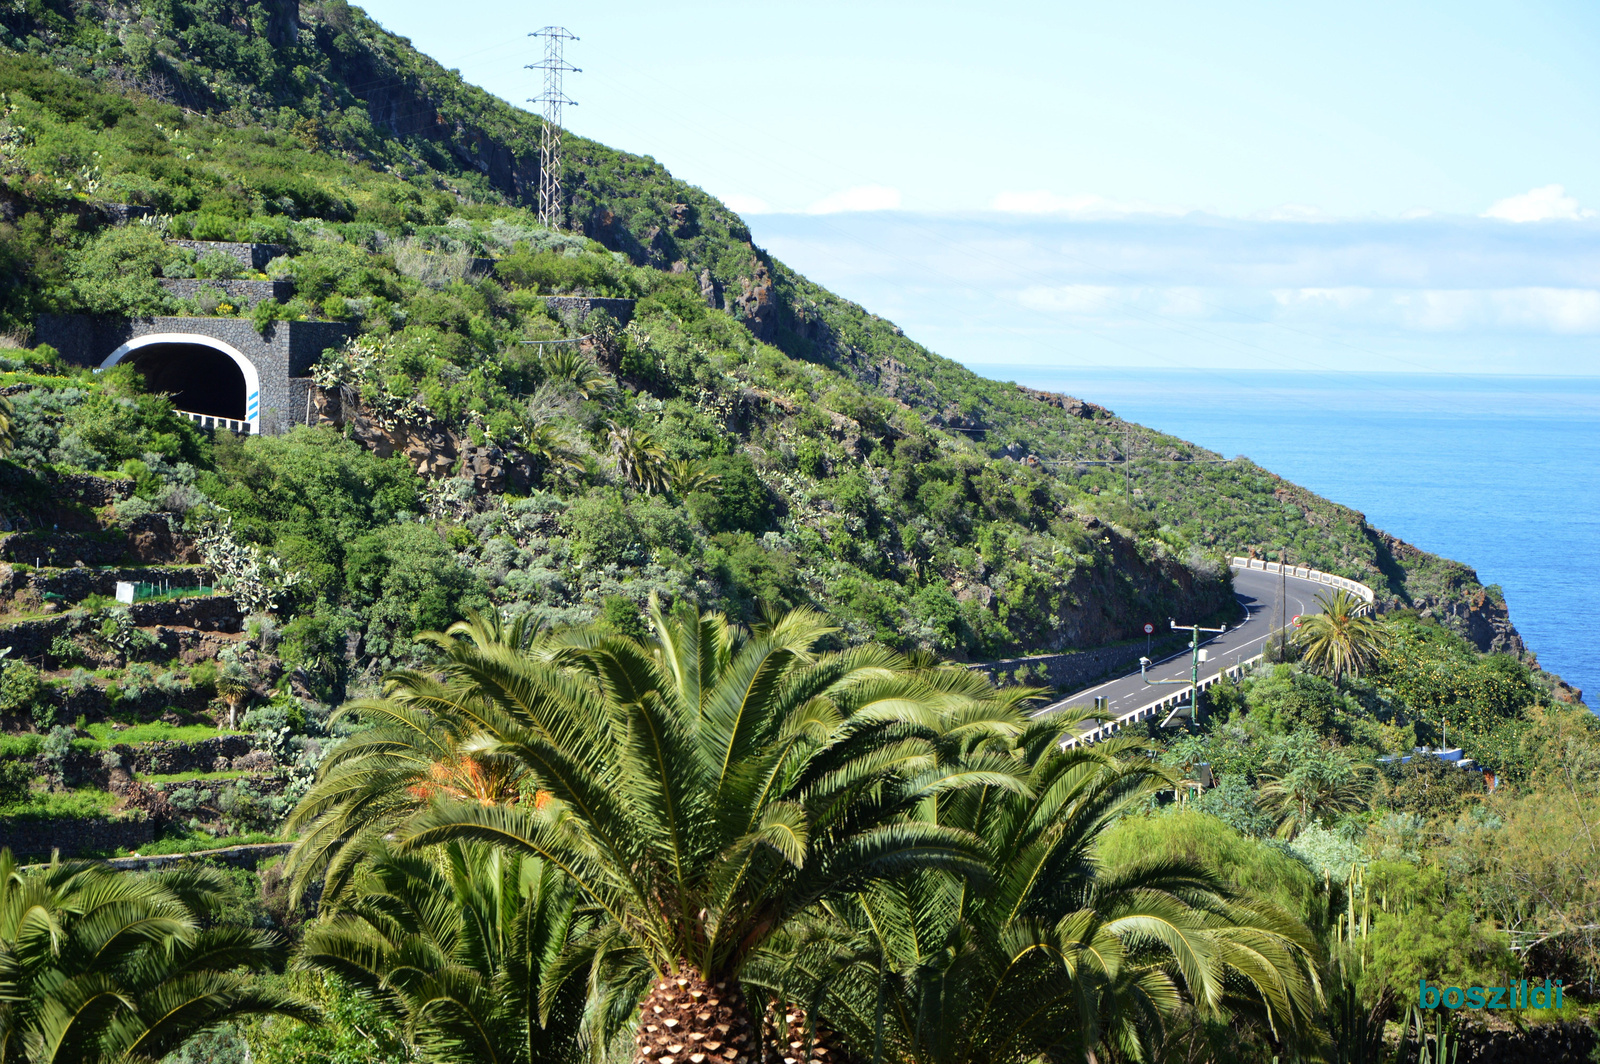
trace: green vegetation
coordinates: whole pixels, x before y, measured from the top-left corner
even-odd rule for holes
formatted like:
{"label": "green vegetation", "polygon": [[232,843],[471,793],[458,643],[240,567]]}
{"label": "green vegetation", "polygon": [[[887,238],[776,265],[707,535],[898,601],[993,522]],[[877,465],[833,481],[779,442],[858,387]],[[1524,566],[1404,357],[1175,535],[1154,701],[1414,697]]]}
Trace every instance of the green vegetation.
{"label": "green vegetation", "polygon": [[[353,323],[362,342],[318,370],[324,386],[344,388],[385,432],[419,428],[505,451],[535,510],[460,505],[485,489],[443,480],[408,502],[376,482],[328,512],[295,515],[308,457],[260,439],[211,457],[191,425],[168,417],[129,380],[87,382],[35,351],[0,367],[41,386],[17,399],[22,461],[107,470],[155,453],[172,469],[140,480],[139,498],[178,513],[195,504],[195,482],[215,504],[257,503],[237,515],[240,534],[301,575],[295,651],[330,675],[340,640],[359,630],[372,668],[405,660],[411,633],[487,603],[536,608],[555,624],[587,619],[606,598],[694,595],[753,620],[762,605],[817,604],[843,621],[843,636],[982,659],[1127,638],[1146,616],[1211,613],[1226,603],[1221,555],[1255,548],[1365,579],[1392,601],[1423,606],[1472,594],[1471,572],[1409,549],[1395,553],[1354,514],[1303,493],[1245,462],[1201,463],[1209,454],[1076,402],[984,380],[921,349],[892,326],[798,277],[754,247],[736,215],[647,160],[568,137],[571,235],[533,224],[523,176],[462,162],[486,152],[531,159],[538,121],[463,83],[348,6],[308,8],[298,36],[269,7],[243,2],[226,33],[210,10],[185,1],[121,22],[89,0],[5,14],[6,184],[20,206],[0,240],[21,281],[0,302],[0,325],[25,332],[38,311],[221,313],[220,306],[179,305],[155,277],[226,275],[224,257],[172,247],[163,238],[268,240],[288,249],[269,269],[297,283],[291,302],[257,307],[257,320],[329,317]],[[385,545],[420,514],[453,553],[412,542],[354,553],[354,565],[421,566],[415,582],[384,587],[348,568],[361,535]],[[632,323],[561,321],[540,296],[565,292],[638,298]],[[368,483],[361,461],[329,442],[315,461],[335,482]],[[95,206],[108,200],[151,208],[157,217],[106,226]],[[587,519],[604,510],[606,536],[580,536],[558,520],[568,510]],[[581,334],[585,345],[527,349],[516,342]],[[397,112],[439,116],[416,128],[372,117]],[[1127,470],[1069,462],[1127,455]]]}
{"label": "green vegetation", "polygon": [[0,818],[20,820],[66,820],[98,818],[108,814],[114,802],[113,796],[100,789],[85,788],[71,791],[37,791],[23,795],[15,795],[11,800],[0,805]]}
{"label": "green vegetation", "polygon": [[313,1019],[314,1011],[252,979],[248,973],[269,968],[280,945],[269,934],[242,928],[205,926],[214,909],[210,898],[221,884],[201,871],[133,879],[87,863],[56,863],[33,873],[21,873],[8,850],[0,849],[0,956],[7,961],[0,974],[0,1029],[5,1032],[6,1057],[35,1064],[160,1059],[200,1031],[238,1015],[277,1014]]}
{"label": "green vegetation", "polygon": [[225,730],[209,725],[173,725],[163,721],[131,725],[117,730],[109,721],[87,725],[88,738],[76,740],[74,744],[89,750],[105,750],[114,745],[142,743],[156,741],[195,742],[227,734]]}
{"label": "green vegetation", "polygon": [[[160,836],[140,853],[181,853],[291,837],[293,856],[265,872],[116,877],[54,868],[5,878],[0,897],[126,887],[170,921],[143,949],[182,961],[220,930],[237,936],[192,1023],[143,1054],[187,1061],[678,1060],[692,1040],[726,1064],[768,1055],[923,1064],[1028,1064],[1040,1060],[1372,1060],[1419,976],[1465,983],[1560,974],[1578,1010],[1600,1001],[1600,870],[1588,832],[1600,810],[1600,731],[1501,623],[1505,604],[1466,567],[1414,550],[1241,458],[1228,461],[1084,403],[978,378],[770,259],[727,208],[645,160],[571,136],[563,229],[542,228],[527,209],[538,121],[465,84],[339,0],[289,9],[256,0],[174,0],[129,11],[86,0],[49,0],[0,10],[0,333],[23,345],[40,313],[166,314],[344,322],[353,338],[313,367],[315,427],[248,439],[200,431],[126,364],[93,374],[43,345],[0,347],[0,514],[9,524],[6,614],[52,625],[27,662],[0,657],[0,817],[101,817],[149,815]],[[1253,551],[1362,579],[1378,592],[1378,617],[1335,595],[1280,660],[1212,690],[1206,720],[1062,752],[1059,720],[1031,721],[1032,688],[997,689],[953,662],[1115,644],[1152,616],[1233,618],[1226,557]],[[72,562],[151,564],[202,564],[245,615],[238,633],[151,626],[85,585]],[[282,249],[263,275],[293,281],[293,297],[243,309],[212,284],[180,300],[161,281],[252,277],[230,256],[178,246],[180,239],[270,241]],[[55,978],[6,926],[0,911],[1,1028],[39,1028]],[[142,777],[113,746],[227,736],[227,766]],[[66,1059],[115,1059],[138,1022],[83,1033]],[[632,312],[574,315],[546,299],[562,295],[628,298]],[[149,987],[117,968],[123,1010],[143,1015]],[[243,1000],[286,1015],[219,1023],[221,1004]],[[1474,772],[1416,750],[1448,739],[1478,763]],[[267,926],[295,939],[294,953],[264,951]]]}

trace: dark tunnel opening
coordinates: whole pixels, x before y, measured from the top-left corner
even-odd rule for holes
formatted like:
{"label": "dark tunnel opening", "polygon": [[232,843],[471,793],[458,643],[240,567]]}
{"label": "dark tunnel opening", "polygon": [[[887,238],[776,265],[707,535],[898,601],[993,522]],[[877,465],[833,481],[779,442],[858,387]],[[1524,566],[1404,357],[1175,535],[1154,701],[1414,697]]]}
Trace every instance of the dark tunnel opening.
{"label": "dark tunnel opening", "polygon": [[170,394],[175,408],[194,413],[239,420],[246,420],[246,381],[242,371],[232,358],[220,351],[204,345],[187,343],[156,343],[139,348],[125,356],[122,361],[132,363],[144,377],[147,391]]}

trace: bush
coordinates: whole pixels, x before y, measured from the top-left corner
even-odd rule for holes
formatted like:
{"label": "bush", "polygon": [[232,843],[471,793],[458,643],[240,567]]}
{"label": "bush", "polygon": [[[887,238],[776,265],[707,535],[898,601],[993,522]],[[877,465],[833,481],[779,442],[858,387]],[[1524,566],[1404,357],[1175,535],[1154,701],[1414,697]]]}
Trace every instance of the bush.
{"label": "bush", "polygon": [[40,699],[40,671],[25,662],[0,659],[0,715],[19,715],[26,713],[38,718],[42,707],[48,707],[49,715],[53,718],[54,708]]}
{"label": "bush", "polygon": [[12,759],[0,760],[0,806],[16,803],[27,797],[34,774],[33,767],[24,761]]}
{"label": "bush", "polygon": [[747,455],[741,453],[714,459],[710,464],[710,472],[720,477],[714,490],[694,492],[687,501],[691,512],[710,532],[764,532],[772,526],[773,510],[771,497]]}

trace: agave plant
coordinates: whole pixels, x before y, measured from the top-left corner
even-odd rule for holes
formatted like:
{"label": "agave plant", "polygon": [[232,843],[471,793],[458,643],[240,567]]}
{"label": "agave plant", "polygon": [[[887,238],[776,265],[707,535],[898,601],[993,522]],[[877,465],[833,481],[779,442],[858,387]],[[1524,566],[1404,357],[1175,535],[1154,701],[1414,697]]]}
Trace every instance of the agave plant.
{"label": "agave plant", "polygon": [[957,878],[930,870],[831,900],[750,966],[751,978],[781,995],[800,998],[847,1037],[861,1058],[930,1064],[1012,1064],[1032,1060],[1149,1059],[1162,1040],[1164,1018],[1183,1006],[1213,1018],[1246,1012],[1281,1033],[1305,1028],[1319,1002],[1311,935],[1282,911],[1233,899],[1211,874],[1187,865],[1162,862],[1107,875],[1096,863],[1096,842],[1116,818],[1171,782],[1154,762],[1125,740],[1064,752],[1054,748],[1055,727],[1024,731],[1015,749],[1028,787],[975,787],[939,799],[937,821],[983,838],[992,862],[988,888],[975,892]]}
{"label": "agave plant", "polygon": [[33,871],[21,869],[8,849],[0,851],[0,1061],[19,1064],[96,1064],[159,1060],[198,1033],[241,1016],[276,1013],[314,1021],[314,1011],[256,981],[249,972],[266,970],[283,959],[280,945],[269,933],[237,928],[204,926],[223,885],[208,871],[192,871],[144,876],[120,874],[92,862],[57,862]]}
{"label": "agave plant", "polygon": [[477,844],[449,844],[433,854],[398,854],[380,843],[369,852],[356,889],[307,932],[295,962],[297,968],[338,975],[387,1013],[409,1044],[428,1061],[506,1064],[569,1064],[581,1058],[579,1035],[585,989],[582,972],[562,962],[563,951],[586,930],[571,880],[550,863]]}
{"label": "agave plant", "polygon": [[[979,873],[982,845],[968,832],[910,815],[947,791],[980,782],[1002,790],[1011,777],[943,760],[927,721],[962,699],[880,647],[820,654],[816,644],[831,631],[817,614],[799,610],[773,620],[757,634],[683,605],[669,618],[651,606],[656,636],[647,641],[588,633],[548,660],[510,646],[457,641],[439,687],[408,676],[408,702],[443,716],[479,718],[485,730],[476,750],[514,759],[550,798],[543,806],[441,802],[419,813],[399,832],[407,848],[472,838],[537,856],[567,871],[614,936],[640,959],[629,981],[613,978],[607,1004],[611,1018],[644,998],[635,1059],[663,1064],[753,1064],[757,1031],[736,980],[746,959],[807,907],[931,865]],[[976,736],[983,728],[975,718],[965,725]]]}

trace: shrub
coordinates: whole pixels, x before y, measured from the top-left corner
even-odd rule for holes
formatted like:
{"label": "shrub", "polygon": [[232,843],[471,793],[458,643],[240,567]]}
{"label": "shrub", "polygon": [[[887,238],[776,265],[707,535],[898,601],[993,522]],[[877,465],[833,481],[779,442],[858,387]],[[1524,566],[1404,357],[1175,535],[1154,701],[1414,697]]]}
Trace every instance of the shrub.
{"label": "shrub", "polygon": [[37,718],[40,714],[42,707],[48,706],[49,713],[53,719],[54,708],[40,698],[40,675],[38,670],[26,662],[0,659],[0,714],[19,715],[26,712]]}
{"label": "shrub", "polygon": [[12,804],[27,798],[34,773],[33,767],[24,761],[12,759],[0,760],[0,806]]}
{"label": "shrub", "polygon": [[710,464],[710,472],[720,477],[714,490],[691,493],[688,502],[690,510],[710,532],[746,532],[759,533],[771,527],[773,519],[772,500],[748,456],[740,453],[715,459]]}

